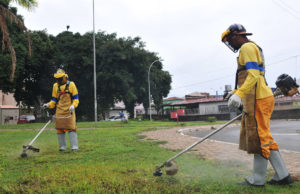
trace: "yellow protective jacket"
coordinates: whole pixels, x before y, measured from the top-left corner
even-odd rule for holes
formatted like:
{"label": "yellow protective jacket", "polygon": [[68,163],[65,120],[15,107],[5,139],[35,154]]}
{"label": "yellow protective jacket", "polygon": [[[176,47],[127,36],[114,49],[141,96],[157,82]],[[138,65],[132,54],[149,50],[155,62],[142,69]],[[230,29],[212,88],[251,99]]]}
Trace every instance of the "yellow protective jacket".
{"label": "yellow protective jacket", "polygon": [[274,97],[271,89],[267,86],[264,75],[265,71],[263,53],[255,43],[251,42],[248,42],[242,45],[238,59],[237,84],[238,88],[232,92],[242,97],[243,106],[245,113],[242,117],[239,144],[239,148],[248,152],[248,153],[259,154],[266,158],[269,158],[270,150],[277,150],[278,146],[275,141],[274,141],[270,132],[270,120],[274,105]]}
{"label": "yellow protective jacket", "polygon": [[256,90],[256,99],[267,98],[265,97],[273,96],[272,90],[271,89],[266,83],[264,75],[265,74],[264,59],[258,47],[255,43],[251,42],[249,42],[242,45],[238,59],[238,64],[245,68],[247,71],[248,75],[242,86],[235,91],[234,93],[241,97],[242,99],[257,83]]}
{"label": "yellow protective jacket", "polygon": [[71,130],[75,130],[75,132],[77,128],[76,125],[76,120],[75,111],[71,114],[69,110],[69,109],[72,104],[75,108],[78,106],[79,102],[78,91],[74,82],[70,81],[67,81],[67,83],[59,86],[56,82],[53,86],[52,97],[51,102],[47,103],[49,104],[49,108],[55,108],[56,106],[56,117],[55,122],[56,120],[55,127],[59,133],[65,131]]}
{"label": "yellow protective jacket", "polygon": [[[79,101],[78,91],[74,82],[70,81],[69,82],[69,93],[71,94],[72,102],[72,103],[76,109],[78,107]],[[50,102],[47,104],[49,104],[49,108],[55,108],[57,102],[58,102],[59,95],[58,91],[59,92],[58,86],[59,86],[56,82],[53,86],[52,94],[52,98]],[[68,82],[65,84],[60,86],[60,91],[64,91]]]}

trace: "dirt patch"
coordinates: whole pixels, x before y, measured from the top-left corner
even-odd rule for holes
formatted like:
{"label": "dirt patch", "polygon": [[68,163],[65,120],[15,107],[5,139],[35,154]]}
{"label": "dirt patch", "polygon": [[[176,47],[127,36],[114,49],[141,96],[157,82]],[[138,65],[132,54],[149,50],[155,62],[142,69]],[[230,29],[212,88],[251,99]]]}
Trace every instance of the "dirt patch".
{"label": "dirt patch", "polygon": [[[200,155],[206,159],[215,160],[219,160],[227,162],[233,161],[240,162],[246,164],[246,168],[251,171],[253,164],[253,155],[247,153],[238,149],[238,145],[233,143],[229,143],[207,139],[203,142],[193,148],[191,152]],[[191,145],[195,142],[200,138],[183,135],[187,131],[197,131],[217,128],[220,127],[215,125],[213,126],[205,126],[183,127],[179,127],[168,129],[144,132],[140,134],[145,136],[153,140],[160,141],[166,141],[168,142],[159,146],[170,149],[177,149],[181,150]],[[294,178],[300,180],[300,153],[291,151],[283,150],[279,150],[284,160],[289,171]],[[270,163],[267,168],[272,168]]]}

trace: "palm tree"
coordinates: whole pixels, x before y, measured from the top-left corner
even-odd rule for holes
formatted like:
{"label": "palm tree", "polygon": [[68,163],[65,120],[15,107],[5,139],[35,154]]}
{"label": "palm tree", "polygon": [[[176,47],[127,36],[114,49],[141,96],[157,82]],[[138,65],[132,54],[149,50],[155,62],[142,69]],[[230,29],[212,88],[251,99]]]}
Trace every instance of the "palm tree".
{"label": "palm tree", "polygon": [[12,63],[11,66],[12,66],[10,75],[10,79],[12,82],[14,78],[14,74],[16,66],[16,54],[9,35],[7,24],[7,20],[8,20],[17,24],[20,29],[26,32],[28,39],[28,51],[29,57],[31,54],[31,43],[29,34],[22,20],[17,17],[14,13],[9,10],[9,3],[14,2],[21,6],[30,10],[37,6],[37,1],[35,0],[0,0],[0,29],[2,33],[2,50],[4,50],[6,46],[7,46],[11,54],[11,59]]}

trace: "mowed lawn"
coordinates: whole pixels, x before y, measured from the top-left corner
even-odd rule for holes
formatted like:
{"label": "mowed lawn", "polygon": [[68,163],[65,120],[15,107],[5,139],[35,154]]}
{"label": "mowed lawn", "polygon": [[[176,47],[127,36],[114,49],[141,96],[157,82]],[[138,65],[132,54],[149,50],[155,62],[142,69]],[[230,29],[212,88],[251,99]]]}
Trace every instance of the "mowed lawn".
{"label": "mowed lawn", "polygon": [[[160,177],[153,177],[155,166],[159,165],[181,150],[170,150],[159,147],[159,144],[167,143],[162,141],[153,141],[139,135],[142,131],[168,128],[176,126],[201,125],[209,123],[191,122],[183,123],[169,122],[129,121],[129,123],[115,122],[99,122],[96,129],[93,123],[78,123],[79,128],[78,135],[80,150],[76,152],[67,151],[63,153],[58,152],[58,146],[56,132],[53,128],[53,124],[49,125],[50,130],[45,130],[33,145],[41,149],[41,153],[35,153],[28,151],[28,158],[20,158],[22,146],[27,144],[32,140],[44,123],[16,125],[0,125],[0,193],[300,193],[300,183],[289,186],[267,186],[263,188],[259,188],[235,185],[251,172],[246,171],[242,163],[238,163],[206,160],[193,154],[185,154],[176,160],[179,166],[179,172],[174,176],[168,176],[164,174]],[[270,171],[267,178],[270,178]]]}

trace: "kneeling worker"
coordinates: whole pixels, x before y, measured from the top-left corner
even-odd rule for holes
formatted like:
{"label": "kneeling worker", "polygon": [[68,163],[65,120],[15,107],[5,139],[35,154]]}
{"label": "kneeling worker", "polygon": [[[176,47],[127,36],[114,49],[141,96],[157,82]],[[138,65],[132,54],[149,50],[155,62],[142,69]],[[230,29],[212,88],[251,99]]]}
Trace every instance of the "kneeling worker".
{"label": "kneeling worker", "polygon": [[55,80],[56,78],[56,83],[54,83],[52,93],[52,98],[50,102],[43,105],[43,107],[52,109],[56,107],[55,120],[55,127],[57,131],[59,147],[59,151],[65,151],[67,147],[65,132],[69,132],[69,137],[71,149],[73,151],[78,151],[77,129],[76,122],[75,109],[79,103],[78,91],[74,82],[70,81],[67,74],[62,69],[58,69],[54,76]]}

